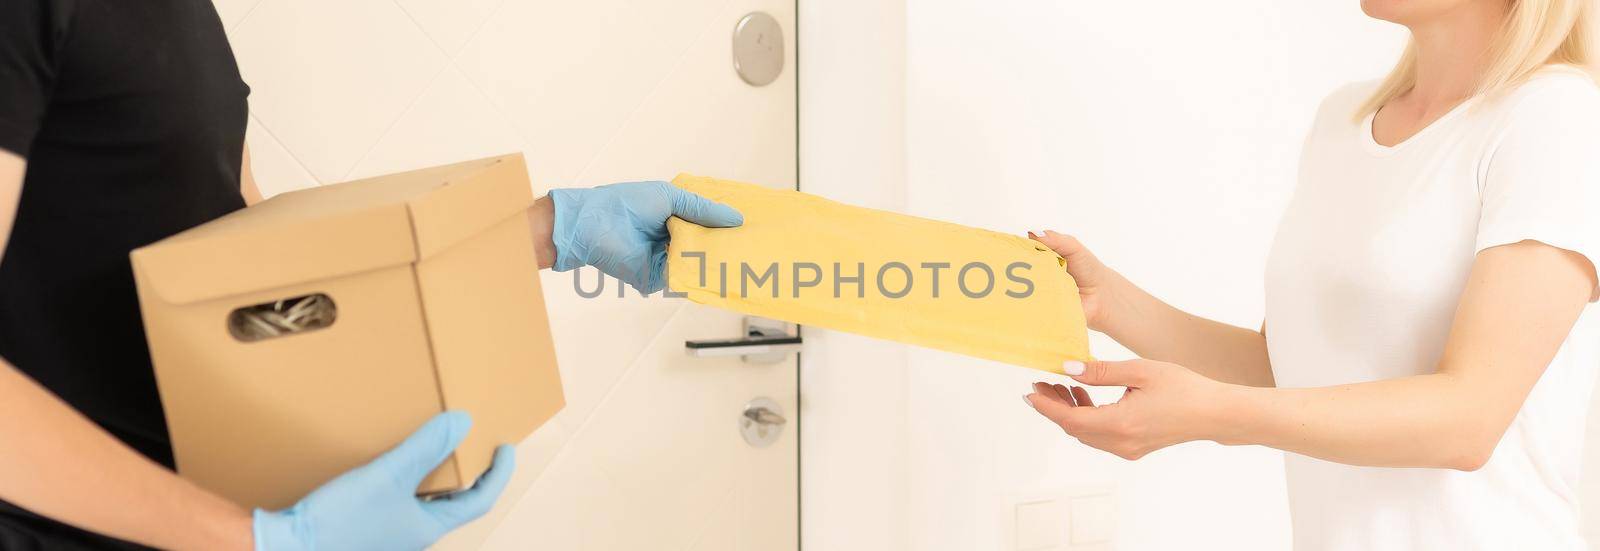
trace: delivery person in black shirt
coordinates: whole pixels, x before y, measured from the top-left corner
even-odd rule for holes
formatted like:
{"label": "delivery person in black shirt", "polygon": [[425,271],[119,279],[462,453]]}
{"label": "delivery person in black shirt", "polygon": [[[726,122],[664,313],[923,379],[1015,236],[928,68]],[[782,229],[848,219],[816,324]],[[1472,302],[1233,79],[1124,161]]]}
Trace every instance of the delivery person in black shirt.
{"label": "delivery person in black shirt", "polygon": [[[0,549],[119,549],[148,547],[187,549],[419,549],[490,508],[513,469],[511,447],[505,445],[474,488],[443,500],[421,501],[412,496],[418,481],[453,449],[470,425],[463,412],[442,413],[394,450],[320,488],[289,510],[249,512],[176,476],[143,332],[128,257],[130,251],[260,200],[249,174],[244,138],[248,95],[211,0],[0,0]],[[738,213],[660,181],[551,192],[527,212],[541,266],[565,271],[589,264],[646,292],[659,291],[669,216],[719,228],[743,223]]]}

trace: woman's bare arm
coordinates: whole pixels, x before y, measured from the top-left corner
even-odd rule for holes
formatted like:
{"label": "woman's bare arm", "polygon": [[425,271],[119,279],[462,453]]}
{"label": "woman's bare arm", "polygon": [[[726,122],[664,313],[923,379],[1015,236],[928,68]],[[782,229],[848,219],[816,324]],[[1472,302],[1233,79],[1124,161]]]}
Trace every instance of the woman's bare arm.
{"label": "woman's bare arm", "polygon": [[1597,286],[1594,268],[1583,255],[1533,241],[1488,248],[1477,256],[1460,300],[1444,351],[1434,373],[1370,382],[1325,387],[1288,389],[1254,388],[1216,382],[1173,363],[1147,360],[1090,363],[1076,379],[1084,384],[1130,387],[1120,402],[1096,408],[1085,392],[1039,382],[1028,401],[1081,442],[1131,459],[1176,443],[1210,439],[1227,444],[1259,444],[1340,463],[1366,466],[1477,469],[1488,459],[1575,324]]}
{"label": "woman's bare arm", "polygon": [[1531,240],[1484,250],[1477,256],[1461,299],[1436,373],[1377,382],[1308,389],[1245,390],[1237,394],[1243,442],[1256,443],[1343,463],[1390,466],[1440,466],[1471,470],[1486,461],[1573,327],[1596,287],[1594,268],[1584,256]]}
{"label": "woman's bare arm", "polygon": [[[248,549],[252,548],[251,517],[243,508],[207,492],[133,451],[4,361],[0,360],[0,467],[0,498],[36,513],[80,528],[160,548],[179,549]],[[0,259],[18,208],[26,163],[21,157],[0,150]]]}
{"label": "woman's bare arm", "polygon": [[1123,288],[1117,294],[1122,304],[1114,310],[1118,313],[1109,317],[1101,331],[1143,358],[1182,364],[1214,380],[1254,387],[1274,387],[1275,383],[1268,357],[1264,332],[1230,325],[1192,314],[1174,307],[1122,278]]}
{"label": "woman's bare arm", "polygon": [[1068,271],[1077,282],[1091,329],[1104,333],[1143,358],[1180,364],[1218,381],[1257,387],[1272,387],[1274,383],[1263,331],[1255,331],[1218,322],[1182,311],[1158,299],[1101,262],[1085,247],[1073,237],[1050,230],[1031,236],[1066,258]]}

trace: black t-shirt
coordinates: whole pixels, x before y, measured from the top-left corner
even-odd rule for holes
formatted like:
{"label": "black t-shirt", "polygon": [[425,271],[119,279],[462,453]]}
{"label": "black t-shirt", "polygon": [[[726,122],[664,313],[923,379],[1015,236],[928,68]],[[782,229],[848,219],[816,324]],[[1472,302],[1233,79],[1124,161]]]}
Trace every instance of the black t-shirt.
{"label": "black t-shirt", "polygon": [[[239,187],[248,93],[211,0],[4,0],[0,2],[0,147],[25,157],[28,164],[17,218],[0,266],[0,356],[130,446],[170,468],[172,456],[140,318],[128,255],[131,250],[243,207]],[[0,549],[109,548],[120,544],[36,517],[0,501]]]}

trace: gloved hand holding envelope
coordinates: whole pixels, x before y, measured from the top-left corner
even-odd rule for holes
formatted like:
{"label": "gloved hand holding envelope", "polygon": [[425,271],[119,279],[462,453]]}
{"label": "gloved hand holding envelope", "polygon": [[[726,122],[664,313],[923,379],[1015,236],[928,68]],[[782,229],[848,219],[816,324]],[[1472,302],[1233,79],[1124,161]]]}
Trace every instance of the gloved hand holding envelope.
{"label": "gloved hand holding envelope", "polygon": [[1061,374],[1063,360],[1089,360],[1086,323],[1075,282],[1064,268],[1064,260],[1042,244],[1022,237],[884,211],[851,206],[807,194],[684,174],[674,179],[673,184],[738,210],[746,217],[743,227],[710,229],[676,219],[669,222],[668,289],[695,302],[751,314],[938,349]]}

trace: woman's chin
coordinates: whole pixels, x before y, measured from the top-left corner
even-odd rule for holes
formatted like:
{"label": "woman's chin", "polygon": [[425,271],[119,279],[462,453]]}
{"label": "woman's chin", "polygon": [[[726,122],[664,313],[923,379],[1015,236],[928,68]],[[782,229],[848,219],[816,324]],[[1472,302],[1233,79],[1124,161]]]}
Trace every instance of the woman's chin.
{"label": "woman's chin", "polygon": [[1360,0],[1362,12],[1372,18],[1408,26],[1438,18],[1455,10],[1469,7],[1473,0]]}
{"label": "woman's chin", "polygon": [[1360,4],[1363,12],[1369,17],[1374,19],[1396,23],[1401,23],[1402,15],[1404,11],[1403,0],[1361,0]]}

